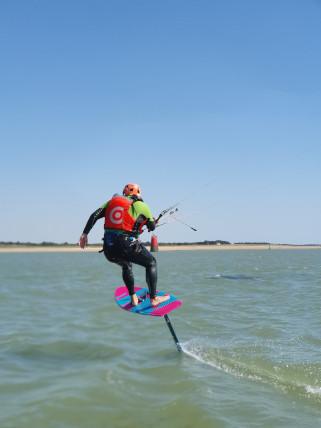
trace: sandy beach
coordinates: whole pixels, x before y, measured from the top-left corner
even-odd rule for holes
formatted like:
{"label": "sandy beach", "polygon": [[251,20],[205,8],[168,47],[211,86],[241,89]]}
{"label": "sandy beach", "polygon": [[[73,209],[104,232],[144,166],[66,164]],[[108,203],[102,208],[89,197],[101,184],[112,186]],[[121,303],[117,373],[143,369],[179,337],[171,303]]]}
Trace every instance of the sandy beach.
{"label": "sandy beach", "polygon": [[[284,244],[240,244],[218,245],[211,245],[183,244],[181,245],[159,245],[158,250],[161,251],[169,251],[208,250],[220,251],[243,250],[273,250],[296,249],[321,249],[321,245],[306,245]],[[88,246],[83,250],[76,244],[73,246],[45,246],[37,245],[33,246],[15,245],[8,245],[0,246],[0,253],[27,253],[50,252],[97,252],[101,250],[102,246]],[[149,250],[150,246],[146,246]]]}

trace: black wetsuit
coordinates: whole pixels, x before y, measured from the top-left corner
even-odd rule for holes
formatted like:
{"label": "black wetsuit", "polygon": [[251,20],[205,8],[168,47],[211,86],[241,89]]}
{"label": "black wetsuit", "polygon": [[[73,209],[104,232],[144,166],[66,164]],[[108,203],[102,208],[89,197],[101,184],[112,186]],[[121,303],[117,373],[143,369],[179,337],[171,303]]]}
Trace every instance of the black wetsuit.
{"label": "black wetsuit", "polygon": [[[157,265],[156,260],[143,244],[137,238],[138,232],[129,233],[121,231],[111,230],[106,229],[104,236],[104,244],[103,249],[105,257],[111,262],[115,263],[121,266],[123,279],[128,289],[129,295],[135,294],[134,287],[134,277],[132,267],[132,262],[146,268],[146,280],[149,290],[151,299],[155,298],[156,293],[157,275]],[[98,219],[105,217],[106,207],[105,205],[92,213],[88,220],[83,233],[88,234]],[[155,222],[149,219],[146,224],[149,231],[155,230]],[[138,217],[137,226],[140,220],[146,220]]]}

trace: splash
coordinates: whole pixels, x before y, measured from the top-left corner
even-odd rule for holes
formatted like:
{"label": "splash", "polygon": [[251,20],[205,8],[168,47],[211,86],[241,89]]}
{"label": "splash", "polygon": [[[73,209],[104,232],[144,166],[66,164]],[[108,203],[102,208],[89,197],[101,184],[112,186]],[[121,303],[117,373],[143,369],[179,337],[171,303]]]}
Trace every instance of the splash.
{"label": "splash", "polygon": [[[309,371],[310,375],[306,378],[306,365],[298,365],[292,366],[280,363],[276,364],[268,361],[261,356],[255,355],[255,347],[249,350],[254,357],[250,357],[239,352],[239,348],[215,348],[211,347],[206,343],[193,339],[189,341],[181,343],[182,349],[185,354],[201,363],[221,371],[231,376],[271,385],[289,394],[293,394],[306,398],[313,399],[321,404],[321,386],[320,375],[321,367],[310,367]],[[320,385],[312,385],[318,382]]]}
{"label": "splash", "polygon": [[233,376],[241,378],[247,378],[253,380],[262,380],[258,374],[249,372],[245,365],[228,356],[222,350],[218,349],[212,349],[205,345],[194,340],[191,340],[182,344],[181,344],[183,352],[187,355],[197,360],[202,363],[224,372]]}
{"label": "splash", "polygon": [[316,395],[321,397],[321,387],[315,387],[308,385],[305,388],[307,393],[310,394]]}

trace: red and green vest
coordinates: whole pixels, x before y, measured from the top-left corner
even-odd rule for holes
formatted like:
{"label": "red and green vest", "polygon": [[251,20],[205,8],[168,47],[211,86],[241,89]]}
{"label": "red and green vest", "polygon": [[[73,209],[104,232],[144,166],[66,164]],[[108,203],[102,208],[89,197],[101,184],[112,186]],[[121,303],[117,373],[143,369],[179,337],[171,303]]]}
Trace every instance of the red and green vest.
{"label": "red and green vest", "polygon": [[[105,229],[109,229],[128,232],[142,233],[142,229],[148,220],[153,220],[153,218],[149,208],[143,201],[135,201],[130,198],[118,195],[116,195],[106,204],[105,219]],[[137,220],[139,216],[144,216],[144,220],[139,221],[137,225]]]}

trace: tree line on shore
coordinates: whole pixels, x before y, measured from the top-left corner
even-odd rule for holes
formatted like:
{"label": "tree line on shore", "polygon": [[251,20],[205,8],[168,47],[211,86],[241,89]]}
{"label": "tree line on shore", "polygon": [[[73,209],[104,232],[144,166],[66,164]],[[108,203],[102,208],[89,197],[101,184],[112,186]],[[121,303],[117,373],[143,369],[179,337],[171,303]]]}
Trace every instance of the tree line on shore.
{"label": "tree line on shore", "polygon": [[[0,241],[0,246],[28,246],[32,247],[37,246],[47,247],[56,246],[75,246],[75,243],[70,243],[66,242],[60,243],[45,241],[38,243],[31,242],[9,241]],[[195,245],[231,245],[231,242],[223,240],[203,240],[205,241],[191,242],[159,242],[158,245],[162,246],[166,246]],[[246,245],[269,245],[269,242],[236,242],[233,244]],[[101,245],[101,243],[93,243],[88,246],[97,246]],[[147,246],[151,243],[147,241],[142,243]]]}

